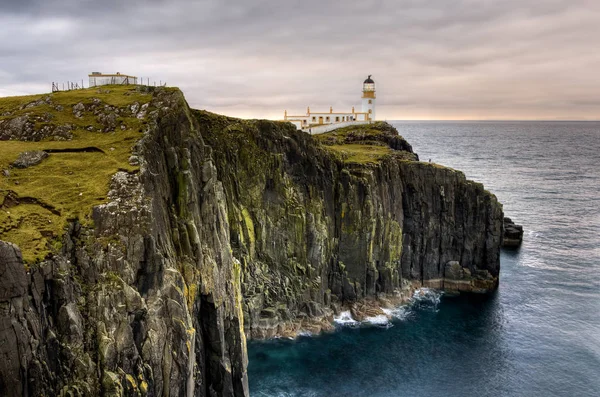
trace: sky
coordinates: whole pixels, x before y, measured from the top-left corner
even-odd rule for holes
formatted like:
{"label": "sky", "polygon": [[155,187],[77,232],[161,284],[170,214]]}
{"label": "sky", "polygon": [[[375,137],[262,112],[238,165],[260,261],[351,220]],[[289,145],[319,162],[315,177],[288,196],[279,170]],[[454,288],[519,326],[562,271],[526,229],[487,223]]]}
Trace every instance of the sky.
{"label": "sky", "polygon": [[600,0],[372,0],[350,1],[308,0],[208,0],[204,1],[164,0],[0,0],[0,96],[50,92],[51,82],[84,81],[92,71],[135,75],[182,88],[191,107],[243,118],[283,118],[284,109],[290,114],[304,113],[310,104],[311,110],[349,111],[353,105],[359,109],[362,81],[371,73],[377,87],[377,118],[390,120],[407,119],[563,119],[600,120]]}

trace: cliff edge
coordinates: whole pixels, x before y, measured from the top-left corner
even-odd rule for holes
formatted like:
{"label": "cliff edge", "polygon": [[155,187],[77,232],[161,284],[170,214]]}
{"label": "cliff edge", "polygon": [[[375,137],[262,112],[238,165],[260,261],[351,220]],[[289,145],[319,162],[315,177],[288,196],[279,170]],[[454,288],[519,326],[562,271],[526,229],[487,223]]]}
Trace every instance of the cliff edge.
{"label": "cliff edge", "polygon": [[393,127],[385,123],[345,128],[313,138],[288,124],[259,120],[241,120],[190,109],[179,90],[110,87],[68,93],[0,99],[0,235],[0,356],[0,390],[3,395],[206,396],[248,396],[245,339],[327,329],[334,313],[348,306],[357,314],[371,301],[401,302],[419,285],[464,292],[485,292],[497,288],[503,213],[500,203],[480,184],[468,181],[461,172],[421,161]]}

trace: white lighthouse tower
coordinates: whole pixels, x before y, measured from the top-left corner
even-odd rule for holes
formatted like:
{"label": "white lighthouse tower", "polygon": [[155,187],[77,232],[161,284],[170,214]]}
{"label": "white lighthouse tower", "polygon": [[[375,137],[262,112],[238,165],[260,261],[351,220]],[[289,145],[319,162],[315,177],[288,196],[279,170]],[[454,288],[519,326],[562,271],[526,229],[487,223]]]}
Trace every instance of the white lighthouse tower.
{"label": "white lighthouse tower", "polygon": [[362,112],[367,114],[368,120],[375,120],[376,115],[375,114],[376,95],[375,94],[375,82],[371,78],[370,74],[363,84],[362,103]]}

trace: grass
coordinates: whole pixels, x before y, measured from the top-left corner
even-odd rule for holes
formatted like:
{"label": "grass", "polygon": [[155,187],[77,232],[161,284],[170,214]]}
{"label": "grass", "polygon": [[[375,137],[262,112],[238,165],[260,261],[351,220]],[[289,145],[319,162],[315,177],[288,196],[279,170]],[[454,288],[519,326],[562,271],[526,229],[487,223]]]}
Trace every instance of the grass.
{"label": "grass", "polygon": [[345,163],[362,164],[374,164],[378,163],[386,156],[394,152],[382,138],[384,134],[388,133],[391,127],[384,123],[378,122],[370,124],[362,124],[349,126],[337,129],[328,133],[313,135],[313,138],[322,144],[324,148],[333,152],[342,159]]}
{"label": "grass", "polygon": [[[71,124],[82,129],[89,126],[100,127],[95,115],[85,111],[82,118],[75,118],[72,107],[80,102],[86,105],[92,104],[94,98],[100,99],[103,104],[121,108],[136,102],[142,104],[150,101],[151,95],[139,92],[132,86],[118,85],[116,86],[107,86],[77,90],[44,94],[0,98],[0,120],[9,119],[20,116],[28,115],[30,119],[51,115],[48,123],[58,125]],[[50,104],[45,103],[29,108],[20,109],[26,105],[48,97],[51,100]],[[58,105],[63,107],[62,111],[57,110]],[[40,127],[44,124],[40,123]]]}
{"label": "grass", "polygon": [[339,155],[345,163],[370,164],[374,164],[378,163],[387,155],[392,154],[392,149],[386,146],[358,144],[345,144],[343,145],[328,145],[324,147]]}
{"label": "grass", "polygon": [[[73,117],[72,106],[80,102],[92,103],[93,98],[99,98],[105,104],[122,108],[138,101],[140,105],[150,101],[152,95],[139,93],[130,86],[106,86],[98,88],[32,96],[0,98],[0,113],[11,112],[10,118],[27,113],[33,115],[47,112],[52,115],[52,124],[70,123],[74,125],[73,139],[68,141],[1,141],[0,146],[0,169],[10,171],[10,177],[0,176],[0,239],[20,245],[26,263],[34,263],[42,259],[58,245],[68,220],[77,218],[84,222],[91,222],[91,207],[106,202],[111,178],[118,170],[133,172],[138,168],[129,164],[128,160],[131,154],[131,148],[142,135],[141,131],[144,121],[133,117],[118,117],[126,129],[122,131],[118,126],[115,132],[104,133],[86,131],[85,126],[96,125],[95,116],[86,111],[81,119]],[[9,168],[20,152],[35,150],[62,149],[74,149],[94,146],[103,152],[72,152],[52,153],[40,164],[24,169]],[[47,96],[51,95],[52,105],[45,104],[27,109],[17,109],[23,105]],[[61,111],[52,108],[58,104],[65,108]],[[38,128],[45,123],[35,123]],[[6,196],[16,196],[16,200]]]}
{"label": "grass", "polygon": [[350,136],[356,136],[358,135],[367,138],[371,137],[375,140],[390,129],[388,127],[384,122],[375,122],[371,124],[365,124],[353,125],[339,128],[327,133],[314,135],[314,138],[323,143],[328,144],[341,144]]}

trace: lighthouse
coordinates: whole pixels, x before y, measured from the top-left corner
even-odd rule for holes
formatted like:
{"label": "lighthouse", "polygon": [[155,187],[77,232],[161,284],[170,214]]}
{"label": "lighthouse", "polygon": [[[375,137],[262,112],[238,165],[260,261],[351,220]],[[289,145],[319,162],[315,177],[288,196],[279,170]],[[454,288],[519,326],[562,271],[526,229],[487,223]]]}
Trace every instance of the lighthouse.
{"label": "lighthouse", "polygon": [[368,78],[363,82],[362,105],[362,112],[367,114],[368,120],[375,120],[375,104],[376,100],[375,87],[375,82],[371,79],[371,75],[368,75]]}
{"label": "lighthouse", "polygon": [[375,121],[375,102],[376,98],[375,89],[375,83],[369,74],[367,78],[363,83],[362,96],[362,111],[352,106],[351,112],[345,111],[339,111],[330,105],[328,111],[313,111],[309,106],[306,110],[306,114],[289,115],[286,109],[282,121],[293,123],[299,129],[312,134],[319,134],[355,124],[368,124]]}

